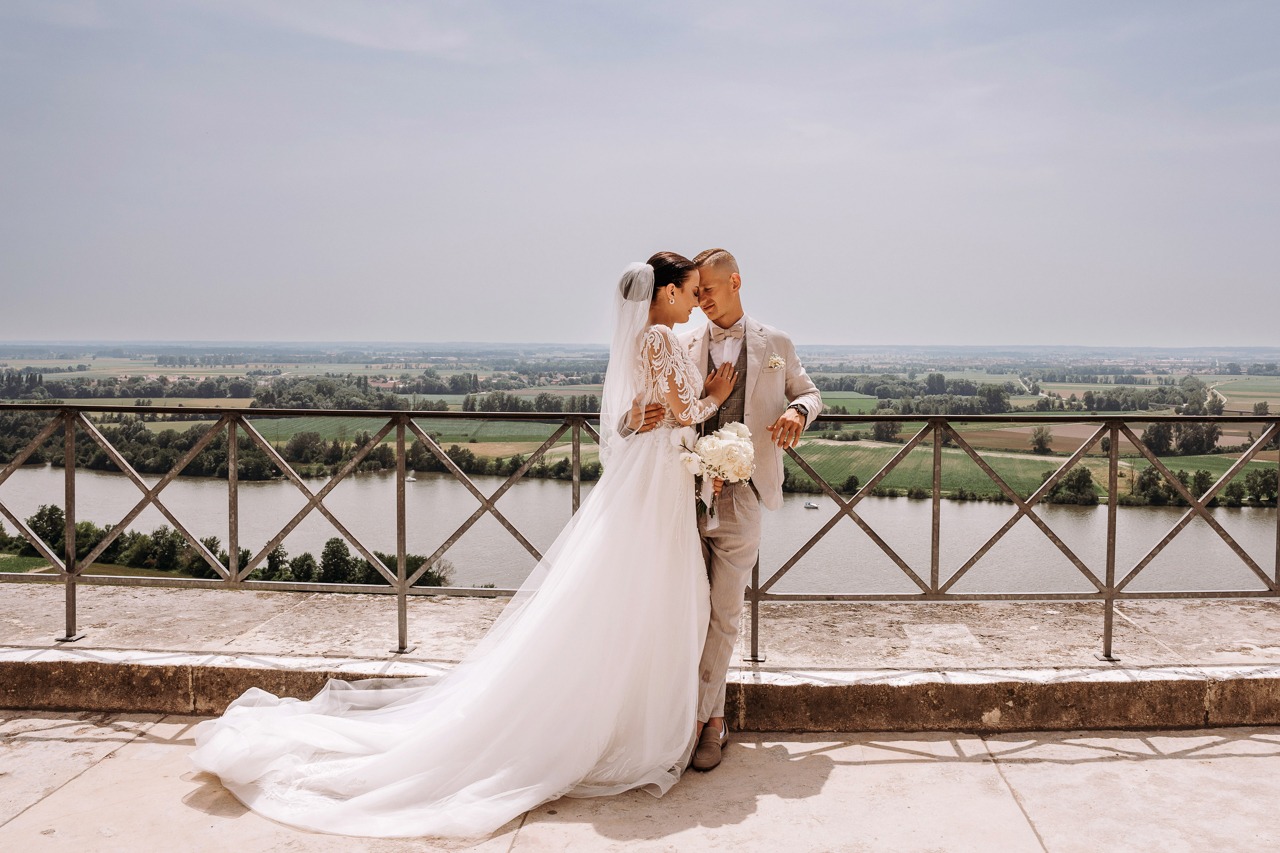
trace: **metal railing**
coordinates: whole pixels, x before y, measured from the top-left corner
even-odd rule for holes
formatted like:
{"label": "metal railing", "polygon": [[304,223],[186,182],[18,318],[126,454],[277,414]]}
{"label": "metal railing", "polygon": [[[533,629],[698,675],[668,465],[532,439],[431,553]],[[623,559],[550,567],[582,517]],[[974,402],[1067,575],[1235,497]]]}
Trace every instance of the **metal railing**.
{"label": "metal railing", "polygon": [[[0,513],[54,567],[56,575],[0,574],[0,582],[61,582],[65,589],[66,641],[77,640],[76,591],[78,584],[235,588],[319,592],[386,593],[397,597],[398,652],[409,652],[407,604],[408,595],[509,595],[515,590],[416,586],[422,575],[486,514],[491,515],[537,560],[543,555],[497,507],[497,502],[569,432],[573,512],[581,502],[582,435],[598,440],[590,414],[421,412],[182,408],[183,416],[205,415],[218,420],[154,485],[149,486],[87,414],[174,415],[176,410],[167,407],[0,404],[0,412],[36,411],[50,414],[49,422],[0,471],[0,485],[61,429],[63,436],[65,547],[59,556],[0,500]],[[1209,513],[1209,503],[1280,431],[1280,416],[1076,416],[1010,414],[977,416],[823,415],[822,424],[866,424],[884,420],[920,424],[920,428],[877,472],[846,498],[793,449],[787,454],[838,507],[834,515],[762,583],[758,559],[746,595],[750,624],[748,661],[760,662],[760,602],[896,602],[1077,600],[1103,603],[1103,659],[1114,661],[1112,643],[1115,602],[1126,599],[1280,597],[1280,511],[1277,515],[1275,562],[1269,574]],[[908,593],[775,593],[770,590],[839,522],[846,517],[856,524],[917,589]],[[1097,428],[1028,498],[1021,497],[951,425],[980,422],[1049,425],[1086,422]],[[970,458],[1015,507],[1011,518],[946,579],[941,576],[942,446],[951,442]],[[952,589],[1019,520],[1027,517],[1070,562],[1093,589],[1085,592],[957,593]],[[932,439],[932,522],[928,568],[911,566],[858,512],[857,508],[908,455]],[[406,568],[406,438],[414,435],[479,504],[413,575]],[[548,423],[552,434],[488,497],[417,420],[507,421]],[[1196,518],[1202,518],[1260,580],[1262,590],[1132,591],[1129,585]],[[1196,496],[1133,431],[1133,425],[1159,422],[1262,425],[1262,433],[1205,493]],[[1108,463],[1106,557],[1101,572],[1089,567],[1049,526],[1035,509],[1071,469],[1105,438]],[[1117,580],[1117,520],[1121,437],[1129,441],[1188,506],[1164,537]],[[249,576],[311,512],[320,512],[386,581],[387,585],[249,580]],[[316,417],[385,419],[383,426],[316,492],[248,419]],[[388,435],[394,435],[396,472],[395,567],[387,566],[323,502]],[[147,506],[155,506],[219,578],[96,576],[86,571]],[[164,489],[225,430],[227,437],[228,565],[224,565],[159,499]],[[255,554],[240,564],[238,436],[242,432],[301,492],[307,503]],[[141,491],[141,498],[84,558],[76,558],[76,445],[78,432],[94,442]]]}

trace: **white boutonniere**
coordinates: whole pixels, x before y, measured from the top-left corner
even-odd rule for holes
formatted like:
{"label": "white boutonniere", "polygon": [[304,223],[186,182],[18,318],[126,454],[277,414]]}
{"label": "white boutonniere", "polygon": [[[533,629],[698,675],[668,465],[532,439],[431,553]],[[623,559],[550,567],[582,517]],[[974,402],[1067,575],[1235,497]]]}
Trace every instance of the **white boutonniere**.
{"label": "white boutonniere", "polygon": [[783,368],[787,365],[785,359],[777,353],[772,353],[767,362],[767,369],[772,370],[778,370]]}

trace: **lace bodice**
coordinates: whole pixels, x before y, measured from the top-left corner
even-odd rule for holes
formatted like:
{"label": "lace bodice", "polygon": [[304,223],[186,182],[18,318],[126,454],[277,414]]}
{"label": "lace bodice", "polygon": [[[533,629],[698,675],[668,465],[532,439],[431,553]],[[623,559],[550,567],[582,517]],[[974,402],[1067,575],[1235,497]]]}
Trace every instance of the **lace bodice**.
{"label": "lace bodice", "polygon": [[637,368],[644,372],[640,379],[643,403],[661,403],[665,409],[663,425],[674,427],[687,426],[703,422],[717,412],[718,406],[712,399],[700,400],[703,389],[702,374],[685,347],[681,345],[674,331],[663,325],[653,325],[645,333],[642,344],[642,364]]}

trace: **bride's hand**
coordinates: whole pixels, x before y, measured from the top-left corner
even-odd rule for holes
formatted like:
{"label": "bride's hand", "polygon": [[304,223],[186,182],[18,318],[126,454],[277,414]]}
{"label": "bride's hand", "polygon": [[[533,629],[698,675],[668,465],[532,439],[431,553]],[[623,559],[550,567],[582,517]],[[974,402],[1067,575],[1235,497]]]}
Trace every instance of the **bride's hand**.
{"label": "bride's hand", "polygon": [[713,486],[713,493],[715,497],[720,497],[725,481],[719,478],[713,478],[712,484]]}
{"label": "bride's hand", "polygon": [[726,362],[710,373],[704,383],[704,392],[706,396],[714,398],[718,404],[723,402],[731,393],[737,377],[735,366]]}

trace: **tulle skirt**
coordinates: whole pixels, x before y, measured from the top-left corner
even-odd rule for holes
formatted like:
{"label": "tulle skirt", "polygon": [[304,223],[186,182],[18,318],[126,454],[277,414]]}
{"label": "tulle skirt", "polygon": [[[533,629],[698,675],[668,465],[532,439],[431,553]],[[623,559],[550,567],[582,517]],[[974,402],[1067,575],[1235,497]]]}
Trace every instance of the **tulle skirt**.
{"label": "tulle skirt", "polygon": [[697,697],[697,668],[708,620],[709,592],[696,526],[692,476],[681,465],[670,428],[634,436],[610,464],[585,501],[488,634],[454,671],[435,679],[332,681],[309,701],[281,698],[254,688],[245,693],[219,718],[196,727],[195,767],[216,774],[236,797],[256,812],[285,824],[331,833],[386,837],[486,835],[531,808],[561,796],[602,796],[642,787],[660,797],[677,781],[691,749]]}

